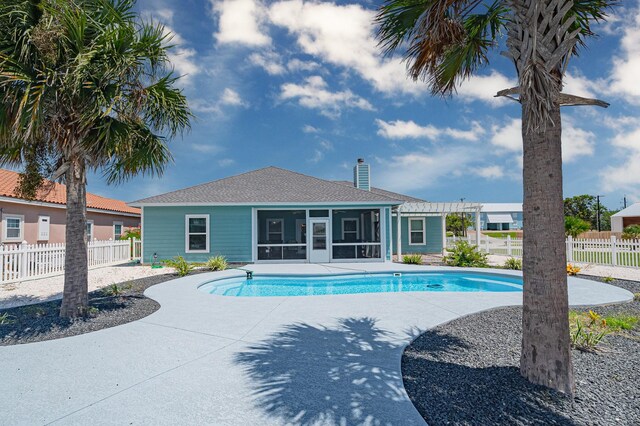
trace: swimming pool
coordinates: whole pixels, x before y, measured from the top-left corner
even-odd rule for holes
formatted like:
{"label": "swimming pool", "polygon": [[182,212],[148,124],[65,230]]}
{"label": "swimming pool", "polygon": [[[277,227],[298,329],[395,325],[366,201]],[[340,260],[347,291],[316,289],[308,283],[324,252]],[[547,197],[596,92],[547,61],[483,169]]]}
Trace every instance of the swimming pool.
{"label": "swimming pool", "polygon": [[244,276],[217,280],[206,283],[198,288],[202,291],[216,295],[242,297],[303,296],[353,294],[369,293],[430,291],[437,292],[513,292],[522,291],[522,278],[493,274],[466,272],[422,272],[420,273],[388,273],[302,276],[256,276],[252,279],[248,279]]}

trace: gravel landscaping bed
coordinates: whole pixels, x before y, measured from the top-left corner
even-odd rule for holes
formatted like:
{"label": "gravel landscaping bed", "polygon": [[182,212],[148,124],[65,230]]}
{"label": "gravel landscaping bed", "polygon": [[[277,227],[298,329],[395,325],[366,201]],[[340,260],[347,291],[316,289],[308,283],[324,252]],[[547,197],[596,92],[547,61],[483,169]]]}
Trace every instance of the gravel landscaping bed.
{"label": "gravel landscaping bed", "polygon": [[90,292],[89,299],[91,314],[84,318],[79,318],[72,320],[59,317],[60,300],[56,300],[47,302],[0,310],[0,318],[5,314],[4,324],[0,321],[0,346],[28,343],[61,338],[82,334],[131,322],[147,316],[159,309],[160,305],[155,301],[144,296],[143,291],[152,286],[176,278],[175,274],[165,274],[146,277],[119,284],[122,294],[115,296],[109,293],[110,287]]}
{"label": "gravel landscaping bed", "polygon": [[[484,312],[455,320],[424,333],[405,349],[402,360],[402,370],[404,385],[412,401],[429,425],[491,425],[495,424],[526,425],[640,425],[640,331],[637,325],[634,330],[606,336],[595,352],[572,351],[577,391],[573,401],[559,393],[530,383],[520,376],[518,369],[521,339],[521,307],[509,307]],[[630,303],[590,308],[603,316],[613,313],[628,313],[640,316],[640,300]],[[640,292],[640,282],[616,280],[609,283],[636,293]],[[590,307],[571,308],[582,312]]]}

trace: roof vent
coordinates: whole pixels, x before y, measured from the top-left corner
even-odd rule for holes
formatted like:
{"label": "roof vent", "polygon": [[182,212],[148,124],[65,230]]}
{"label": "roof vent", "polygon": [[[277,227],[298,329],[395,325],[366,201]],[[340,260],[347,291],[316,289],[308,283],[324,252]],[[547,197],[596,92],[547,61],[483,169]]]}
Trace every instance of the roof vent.
{"label": "roof vent", "polygon": [[357,163],[354,167],[354,185],[356,188],[365,190],[370,191],[370,169],[369,165],[365,163],[363,158],[358,158]]}

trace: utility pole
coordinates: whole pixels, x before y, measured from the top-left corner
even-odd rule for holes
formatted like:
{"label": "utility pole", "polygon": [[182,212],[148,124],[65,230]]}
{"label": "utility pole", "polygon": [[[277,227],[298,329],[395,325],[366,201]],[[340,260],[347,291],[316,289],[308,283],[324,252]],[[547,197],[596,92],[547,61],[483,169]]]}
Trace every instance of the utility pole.
{"label": "utility pole", "polygon": [[[462,232],[462,236],[466,236],[467,235],[465,223],[465,215],[464,210],[463,208],[461,214]],[[466,198],[460,198],[461,203],[463,203],[465,199]]]}
{"label": "utility pole", "polygon": [[627,200],[626,195],[624,195],[623,200],[623,205],[624,207],[622,208],[626,209],[627,207]]}
{"label": "utility pole", "polygon": [[597,203],[597,229],[599,233],[601,230],[600,211],[600,198],[605,196],[603,195],[596,195]]}

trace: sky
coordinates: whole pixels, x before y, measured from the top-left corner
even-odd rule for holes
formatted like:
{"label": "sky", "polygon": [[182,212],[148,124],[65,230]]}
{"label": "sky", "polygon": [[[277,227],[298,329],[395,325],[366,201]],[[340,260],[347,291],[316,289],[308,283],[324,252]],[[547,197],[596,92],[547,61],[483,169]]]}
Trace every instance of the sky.
{"label": "sky", "polygon": [[[143,18],[162,23],[173,36],[170,57],[175,73],[183,76],[179,81],[195,116],[191,131],[169,142],[175,159],[161,178],[137,177],[120,186],[107,186],[99,173],[90,176],[88,191],[130,201],[272,165],[327,179],[350,181],[356,158],[364,158],[371,165],[372,185],[434,201],[520,202],[522,198],[522,146],[519,103],[493,96],[499,90],[517,85],[513,64],[496,50],[479,74],[463,83],[450,98],[432,97],[425,83],[407,78],[402,56],[383,57],[377,45],[373,20],[381,1],[350,1],[332,2],[297,0],[138,0],[137,8]],[[612,13],[608,21],[593,28],[600,37],[588,39],[588,47],[570,61],[563,92],[602,99],[612,104],[608,109],[587,106],[563,108],[564,196],[583,194],[604,195],[603,203],[611,209],[620,209],[624,195],[629,202],[640,201],[640,0],[627,0]]]}

